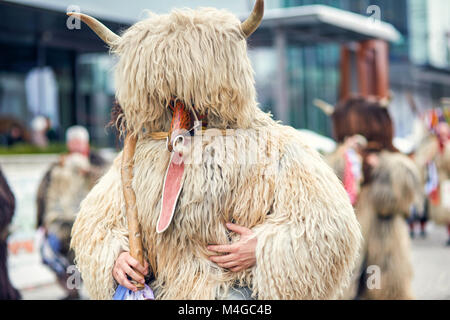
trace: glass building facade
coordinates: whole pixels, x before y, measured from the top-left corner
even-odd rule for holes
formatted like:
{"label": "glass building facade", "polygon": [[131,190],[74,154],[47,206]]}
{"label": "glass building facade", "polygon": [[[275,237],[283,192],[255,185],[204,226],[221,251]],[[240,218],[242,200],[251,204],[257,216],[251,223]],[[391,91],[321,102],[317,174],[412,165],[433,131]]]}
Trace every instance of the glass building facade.
{"label": "glass building facade", "polygon": [[[390,85],[394,97],[390,110],[394,120],[397,135],[405,136],[410,133],[413,116],[406,94],[412,94],[420,108],[424,109],[438,106],[442,97],[450,96],[450,86],[448,82],[449,52],[446,46],[448,39],[445,35],[446,30],[450,31],[450,2],[446,0],[428,1],[422,0],[280,0],[279,7],[286,7],[313,5],[325,5],[371,17],[370,6],[378,6],[381,20],[392,24],[402,35],[402,41],[390,45]],[[289,46],[287,52],[290,115],[288,124],[298,128],[307,128],[325,135],[331,135],[330,119],[313,105],[313,99],[318,98],[333,104],[337,103],[340,80],[339,68],[340,48],[339,44],[315,44],[310,46]],[[276,66],[275,56],[271,49],[256,49],[252,55],[256,69],[259,98],[263,106],[268,110],[275,110],[273,98],[270,93],[274,92],[274,85],[271,81],[276,70],[263,65],[273,62]]]}
{"label": "glass building facade", "polygon": [[[59,141],[64,142],[66,128],[76,124],[85,126],[89,130],[94,147],[107,147],[116,145],[114,134],[107,134],[106,125],[109,121],[114,98],[114,82],[111,70],[115,62],[113,57],[109,55],[106,47],[89,28],[81,26],[80,30],[72,30],[66,27],[67,17],[64,11],[51,10],[11,3],[0,2],[0,84],[0,145],[9,144],[12,128],[19,126],[24,134],[25,142],[32,142],[32,121],[39,116],[48,117]],[[104,21],[111,29],[118,31],[127,26],[120,23]]]}
{"label": "glass building facade", "polygon": [[[315,44],[308,46],[288,46],[287,53],[290,115],[288,124],[297,128],[306,128],[327,136],[331,136],[331,128],[330,119],[320,110],[313,105],[314,99],[318,98],[332,104],[337,103],[340,80],[339,68],[340,54],[340,44],[326,43],[324,44]],[[381,9],[381,19],[392,24],[405,36],[408,32],[408,27],[405,15],[398,12],[406,12],[406,1],[380,1],[328,0],[317,1],[307,0],[283,0],[280,5],[285,7],[320,4],[330,6],[364,15],[367,15],[367,8],[371,5],[378,5]],[[260,102],[269,110],[274,110],[274,101],[267,92],[274,92],[274,88],[270,86],[270,79],[274,79],[267,70],[261,71],[263,62],[272,61],[276,66],[274,54],[268,49],[264,49],[259,53],[254,53],[253,56],[261,56],[259,60],[253,58],[257,75],[257,83]],[[391,61],[408,61],[408,42],[404,42],[391,48]],[[272,76],[276,70],[271,70]]]}
{"label": "glass building facade", "polygon": [[[2,48],[0,55],[0,117],[12,117],[29,126],[32,119],[38,114],[48,115],[48,104],[35,102],[43,97],[34,98],[27,86],[27,79],[34,70],[50,70],[56,96],[55,124],[62,140],[67,126],[80,123],[89,129],[94,146],[115,146],[115,137],[106,134],[105,124],[109,121],[109,111],[114,98],[114,84],[112,70],[114,58],[108,54],[106,48],[87,27],[80,30],[64,30],[66,16],[62,10],[55,11],[0,2],[0,44]],[[398,135],[404,136],[409,133],[412,116],[405,93],[412,93],[420,108],[437,107],[441,97],[450,97],[449,54],[445,33],[450,31],[450,0],[266,0],[266,9],[319,4],[329,6],[368,16],[368,7],[375,5],[379,7],[382,20],[392,24],[403,35],[403,41],[390,45],[390,82],[394,97],[391,109]],[[333,105],[338,99],[340,80],[340,45],[333,43],[322,44],[296,45],[288,44],[286,62],[289,109],[287,124],[299,128],[306,128],[331,137],[331,120],[312,104],[317,97]],[[262,109],[273,112],[277,120],[275,106],[276,76],[279,63],[275,49],[270,47],[253,48],[250,41],[250,54],[256,73],[256,84]],[[119,2],[112,7],[115,15],[130,19],[139,11],[138,2],[147,7],[146,1],[137,1],[130,12],[121,12]],[[236,14],[252,8],[254,1],[231,0],[228,5]],[[126,25],[106,19],[100,19],[115,31],[122,30]],[[167,11],[174,1],[170,1],[156,11]],[[216,0],[211,6],[220,3]]]}

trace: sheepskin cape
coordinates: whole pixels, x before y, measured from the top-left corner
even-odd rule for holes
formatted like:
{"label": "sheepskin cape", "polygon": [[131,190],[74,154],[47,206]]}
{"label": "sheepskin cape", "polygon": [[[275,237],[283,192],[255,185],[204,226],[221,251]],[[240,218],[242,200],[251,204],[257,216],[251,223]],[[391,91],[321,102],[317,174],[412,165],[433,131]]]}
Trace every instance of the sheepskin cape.
{"label": "sheepskin cape", "polygon": [[[199,164],[187,165],[184,174],[184,185],[172,223],[164,233],[156,234],[156,224],[160,210],[163,181],[170,155],[165,148],[165,142],[142,139],[136,149],[133,187],[135,191],[146,256],[156,277],[155,288],[159,293],[158,299],[214,299],[237,282],[252,288],[255,295],[262,299],[320,299],[333,298],[346,284],[355,261],[360,241],[360,229],[345,191],[337,178],[318,153],[304,145],[296,130],[275,124],[273,127],[235,132],[226,143],[223,136],[214,136],[203,141],[202,150],[203,161]],[[93,299],[111,299],[116,286],[112,273],[114,262],[121,252],[128,249],[128,234],[120,178],[120,154],[110,170],[93,189],[83,202],[72,232],[72,245],[76,254],[76,260],[90,295]],[[214,253],[207,251],[207,244],[229,243],[225,224],[228,220],[252,229],[258,238],[256,267],[243,272],[233,273],[219,267],[207,258]],[[269,147],[279,151],[275,167],[270,163],[237,162],[243,153],[241,145],[256,145],[257,133],[276,130],[277,134],[269,136]],[[227,148],[225,159],[224,154],[225,144]]]}
{"label": "sheepskin cape", "polygon": [[[380,164],[373,170],[371,183],[363,186],[355,208],[356,214],[359,221],[364,239],[356,269],[353,275],[352,283],[341,298],[348,299],[358,298],[363,299],[387,300],[398,299],[413,299],[413,294],[411,285],[413,274],[411,259],[410,237],[405,219],[410,215],[410,206],[421,201],[422,184],[419,172],[415,163],[407,157],[399,153],[384,151],[379,154]],[[339,157],[328,157],[335,162],[329,163],[341,173]]]}
{"label": "sheepskin cape", "polygon": [[[156,280],[152,284],[157,299],[207,299],[224,298],[231,286],[249,286],[258,299],[333,299],[347,283],[355,262],[361,240],[360,228],[342,184],[317,152],[306,146],[297,130],[276,123],[257,106],[252,66],[247,55],[247,46],[239,19],[227,11],[204,8],[175,10],[166,15],[153,15],[129,28],[114,44],[112,50],[119,58],[116,69],[117,99],[123,109],[126,132],[139,135],[135,158],[133,186],[135,193],[145,255]],[[120,172],[122,154],[119,154],[111,167],[83,201],[72,231],[72,246],[75,251],[77,263],[91,299],[111,299],[117,285],[111,273],[119,253],[128,250],[128,234]],[[170,156],[165,141],[152,140],[148,133],[169,130],[171,114],[167,104],[173,97],[182,100],[189,109],[194,103],[196,111],[207,116],[208,130],[192,139],[194,150],[186,152],[183,188],[170,226],[164,233],[156,234],[156,225],[161,207],[162,187]],[[208,245],[235,242],[239,237],[226,229],[225,222],[232,222],[252,229],[257,237],[256,265],[247,271],[232,273],[207,259],[216,253],[206,250]],[[214,134],[228,129],[230,134]]]}

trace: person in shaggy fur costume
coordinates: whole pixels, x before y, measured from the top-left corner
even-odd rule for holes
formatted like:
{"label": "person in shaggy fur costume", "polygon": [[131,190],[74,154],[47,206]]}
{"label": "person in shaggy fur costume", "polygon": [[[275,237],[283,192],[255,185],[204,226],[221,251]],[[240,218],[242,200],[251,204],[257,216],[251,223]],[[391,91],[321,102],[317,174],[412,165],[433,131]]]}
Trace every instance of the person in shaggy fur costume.
{"label": "person in shaggy fur costume", "polygon": [[66,142],[69,153],[61,155],[58,162],[52,164],[43,177],[38,188],[37,197],[37,227],[43,239],[40,248],[43,262],[56,274],[59,284],[67,293],[66,299],[75,299],[79,298],[78,290],[68,288],[67,283],[69,276],[67,268],[73,264],[73,252],[70,248],[70,234],[80,203],[86,196],[90,190],[105,171],[106,161],[100,156],[89,150],[89,135],[87,129],[81,126],[71,126],[66,133]]}
{"label": "person in shaggy fur costume", "polygon": [[428,206],[430,217],[436,224],[447,226],[448,236],[447,245],[450,246],[450,197],[449,193],[450,187],[450,126],[445,122],[441,121],[426,135],[417,148],[414,158],[419,167],[424,169],[426,179],[425,190],[428,197]]}
{"label": "person in shaggy fur costume", "polygon": [[[410,253],[410,239],[405,218],[409,216],[411,206],[421,200],[421,189],[422,185],[418,168],[412,160],[399,152],[392,144],[393,136],[393,126],[388,110],[375,100],[357,97],[338,104],[332,115],[335,138],[340,145],[345,146],[349,138],[363,136],[366,140],[363,147],[357,148],[362,160],[361,173],[363,177],[355,205],[355,211],[361,226],[364,239],[359,262],[354,274],[353,283],[341,298],[347,299],[412,299],[411,281],[413,274]],[[345,180],[342,173],[348,171],[343,160],[345,153],[342,148],[337,148],[336,152],[327,158],[341,179]]]}
{"label": "person in shaggy fur costume", "polygon": [[[150,16],[132,26],[120,36],[113,33],[98,21],[84,14],[72,13],[90,26],[110,47],[119,58],[116,68],[117,98],[123,113],[118,119],[123,132],[138,137],[134,158],[134,177],[132,181],[142,238],[145,263],[139,263],[128,254],[130,249],[121,178],[121,162],[125,152],[118,155],[110,169],[83,201],[72,231],[72,244],[77,263],[90,297],[94,299],[112,299],[118,284],[136,290],[126,277],[145,282],[138,273],[151,275],[150,285],[157,299],[223,299],[229,297],[232,288],[248,288],[254,299],[333,299],[347,285],[356,260],[361,240],[361,231],[350,202],[338,178],[317,152],[306,145],[296,130],[276,122],[259,108],[256,99],[253,70],[247,54],[246,39],[256,30],[262,19],[265,2],[258,0],[251,16],[242,23],[230,12],[213,8],[175,9],[169,14]],[[177,204],[168,224],[160,219],[164,200],[162,196],[175,148],[171,128],[179,122],[177,110],[184,110],[190,117],[202,119],[202,126],[195,134],[184,136],[195,146],[193,151],[183,151],[184,171]],[[158,132],[168,133],[168,141],[155,138]]]}

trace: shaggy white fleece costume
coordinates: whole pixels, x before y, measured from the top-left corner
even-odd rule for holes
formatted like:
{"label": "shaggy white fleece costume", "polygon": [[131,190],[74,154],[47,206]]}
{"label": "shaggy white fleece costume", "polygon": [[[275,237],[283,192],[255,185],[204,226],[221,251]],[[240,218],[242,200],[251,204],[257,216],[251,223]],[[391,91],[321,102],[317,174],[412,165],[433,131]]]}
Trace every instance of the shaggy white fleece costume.
{"label": "shaggy white fleece costume", "polygon": [[[136,150],[133,184],[142,231],[145,254],[156,280],[153,284],[158,299],[206,299],[223,298],[229,288],[238,285],[250,287],[258,299],[333,299],[347,283],[355,262],[361,239],[360,228],[346,193],[333,171],[326,165],[319,154],[305,145],[296,130],[276,123],[257,107],[252,67],[246,53],[246,42],[238,19],[228,12],[214,9],[184,9],[160,16],[153,15],[128,29],[111,49],[120,56],[116,72],[117,98],[124,111],[127,128],[140,136]],[[82,202],[72,233],[72,245],[76,254],[76,260],[91,298],[98,299],[111,299],[117,285],[112,277],[112,269],[119,254],[128,248],[128,233],[120,175],[121,153],[109,171]],[[230,135],[212,134],[208,129],[203,136],[193,136],[193,141],[200,141],[200,151],[187,154],[184,183],[172,223],[164,233],[156,234],[156,224],[160,210],[163,183],[170,156],[165,141],[152,140],[146,133],[169,130],[171,115],[166,102],[175,96],[208,117],[208,128],[230,129]],[[230,221],[252,229],[257,236],[256,265],[248,270],[235,273],[219,267],[207,258],[215,253],[206,250],[209,244],[230,243],[225,223]]]}
{"label": "shaggy white fleece costume", "polygon": [[[380,165],[372,171],[373,180],[367,187],[363,187],[356,209],[357,215],[362,227],[365,243],[363,247],[365,263],[365,268],[372,266],[379,266],[380,276],[379,288],[373,287],[368,287],[366,282],[359,292],[361,299],[413,299],[414,295],[411,287],[413,275],[409,232],[405,219],[409,216],[411,205],[420,200],[421,184],[419,172],[415,164],[407,157],[401,154],[384,151],[380,155]],[[365,278],[369,277],[366,272]]]}
{"label": "shaggy white fleece costume", "polygon": [[[352,284],[341,298],[348,299],[388,299],[412,299],[413,295],[411,285],[413,274],[411,259],[410,239],[405,218],[409,216],[411,205],[421,200],[421,181],[419,172],[414,162],[407,157],[399,153],[384,151],[379,154],[380,162],[372,173],[372,179],[370,183],[362,186],[355,208],[356,215],[361,225],[364,242],[353,278]],[[343,172],[343,163],[337,155],[329,156],[330,164],[337,172]]]}

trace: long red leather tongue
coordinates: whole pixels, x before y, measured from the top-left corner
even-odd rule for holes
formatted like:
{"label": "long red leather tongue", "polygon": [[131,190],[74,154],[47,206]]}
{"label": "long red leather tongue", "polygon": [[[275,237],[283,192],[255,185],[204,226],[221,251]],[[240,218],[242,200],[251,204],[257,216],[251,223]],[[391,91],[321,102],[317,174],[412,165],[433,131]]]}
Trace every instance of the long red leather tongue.
{"label": "long red leather tongue", "polygon": [[[182,156],[178,152],[174,151],[174,145],[178,139],[178,135],[186,132],[189,130],[191,119],[190,114],[183,103],[179,101],[172,101],[170,107],[173,112],[173,116],[168,137],[168,149],[171,153],[170,161],[165,176],[161,204],[161,211],[158,219],[156,231],[160,233],[164,232],[170,224],[173,218],[176,206],[182,187],[182,181],[184,170],[184,164]],[[182,138],[182,143],[185,141]]]}
{"label": "long red leather tongue", "polygon": [[161,210],[156,229],[157,233],[161,233],[165,231],[168,227],[172,221],[178,199],[181,192],[182,186],[182,181],[184,170],[184,161],[177,161],[173,159],[179,155],[172,153],[172,154],[168,168],[166,172],[163,189]]}

